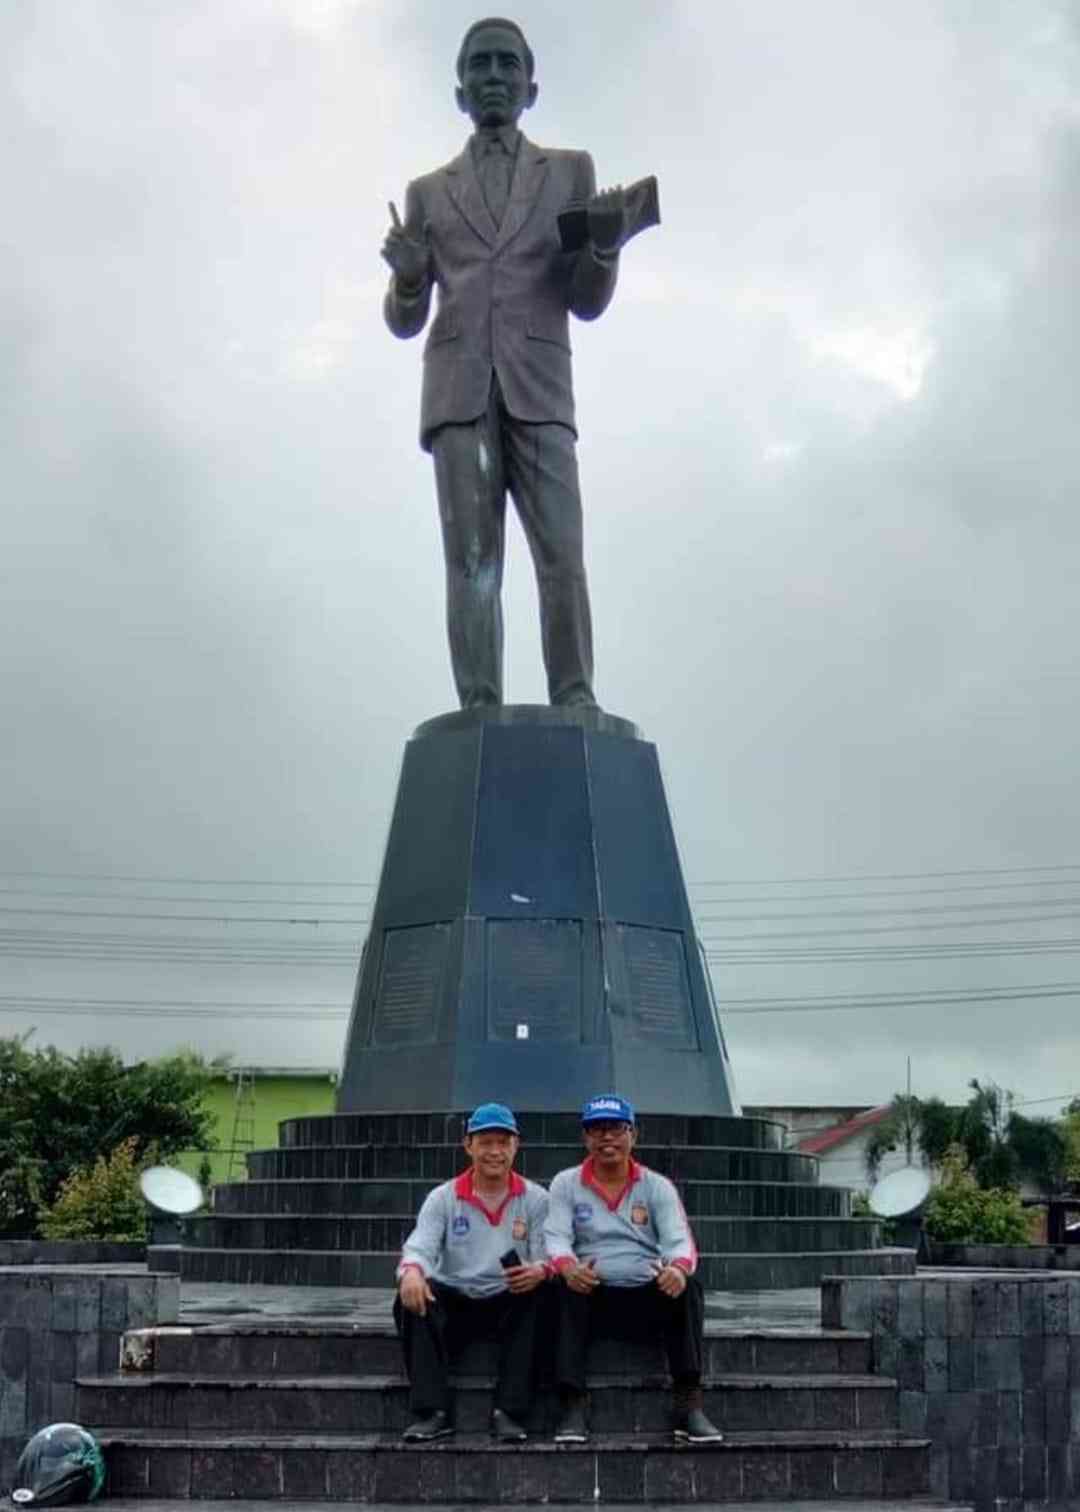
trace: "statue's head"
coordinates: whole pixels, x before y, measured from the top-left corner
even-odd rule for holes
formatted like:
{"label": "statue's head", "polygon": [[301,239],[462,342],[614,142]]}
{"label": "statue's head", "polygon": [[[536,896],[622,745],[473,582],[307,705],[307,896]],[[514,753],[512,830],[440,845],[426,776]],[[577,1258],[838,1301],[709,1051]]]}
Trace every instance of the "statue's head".
{"label": "statue's head", "polygon": [[536,102],[538,87],[533,79],[534,57],[522,30],[515,22],[502,18],[485,18],[470,26],[463,39],[457,60],[458,85],[455,96],[460,109],[469,115],[475,125],[492,127],[515,124],[524,110]]}

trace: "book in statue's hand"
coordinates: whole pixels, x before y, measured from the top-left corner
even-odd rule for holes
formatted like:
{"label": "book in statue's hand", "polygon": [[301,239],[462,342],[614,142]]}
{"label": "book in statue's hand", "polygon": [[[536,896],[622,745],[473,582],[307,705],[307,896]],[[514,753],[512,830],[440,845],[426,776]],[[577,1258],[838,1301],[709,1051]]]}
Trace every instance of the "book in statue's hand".
{"label": "book in statue's hand", "polygon": [[[651,175],[626,187],[626,230],[623,240],[623,245],[641,231],[660,222],[657,178]],[[557,220],[563,252],[576,252],[586,245],[588,238],[587,205],[583,202],[574,202],[558,215]]]}

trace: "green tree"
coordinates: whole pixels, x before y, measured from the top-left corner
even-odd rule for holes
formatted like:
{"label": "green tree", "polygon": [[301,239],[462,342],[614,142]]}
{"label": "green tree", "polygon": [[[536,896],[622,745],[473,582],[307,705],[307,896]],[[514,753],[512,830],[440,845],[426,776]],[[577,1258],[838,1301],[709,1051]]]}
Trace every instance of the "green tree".
{"label": "green tree", "polygon": [[195,1054],[183,1053],[126,1067],[113,1049],[87,1049],[69,1057],[52,1048],[30,1052],[25,1038],[0,1040],[0,1216],[4,1232],[31,1232],[38,1207],[51,1208],[66,1177],[77,1169],[92,1169],[96,1160],[130,1139],[136,1165],[154,1148],[163,1160],[184,1149],[212,1149],[213,1118],[203,1100],[214,1068]]}
{"label": "green tree", "polygon": [[927,1164],[939,1169],[956,1138],[957,1126],[957,1110],[936,1097],[920,1100],[920,1147]]}
{"label": "green tree", "polygon": [[147,1208],[138,1183],[140,1169],[153,1152],[146,1151],[142,1162],[136,1157],[137,1139],[131,1136],[106,1155],[99,1156],[90,1167],[77,1170],[64,1180],[54,1203],[40,1212],[40,1230],[44,1238],[60,1240],[145,1241],[147,1229]]}
{"label": "green tree", "polygon": [[945,1242],[997,1244],[1024,1244],[1029,1239],[1029,1220],[1015,1191],[982,1187],[969,1167],[966,1154],[960,1146],[955,1146],[943,1160],[941,1179],[928,1196],[923,1216],[924,1229],[931,1238]]}
{"label": "green tree", "polygon": [[885,1155],[902,1148],[908,1165],[914,1164],[916,1152],[924,1164],[938,1167],[956,1136],[956,1113],[937,1097],[924,1100],[912,1094],[896,1093],[885,1118],[874,1127],[868,1136],[864,1158],[870,1180],[877,1180]]}
{"label": "green tree", "polygon": [[1065,1110],[1061,1122],[1062,1133],[1065,1145],[1065,1180],[1074,1183],[1080,1183],[1080,1098],[1072,1100]]}
{"label": "green tree", "polygon": [[1028,1118],[1013,1111],[1009,1120],[1007,1135],[1009,1145],[1016,1157],[1020,1174],[1038,1188],[1042,1195],[1050,1196],[1061,1190],[1066,1180],[1069,1155],[1065,1124],[1046,1118]]}
{"label": "green tree", "polygon": [[[951,1108],[939,1098],[922,1099],[908,1094],[896,1094],[886,1117],[870,1132],[864,1157],[870,1179],[876,1179],[885,1155],[901,1148],[910,1165],[916,1153],[926,1165],[939,1169],[954,1144],[963,1150],[972,1179],[983,1189],[1011,1189],[1024,1177],[1047,1195],[1059,1190],[1072,1168],[1080,1178],[1080,1098],[1075,1112],[1059,1123],[1049,1119],[1029,1119],[1016,1111],[1014,1095],[991,1082],[981,1083],[975,1078],[968,1084],[973,1094],[964,1108]],[[1075,1118],[1075,1133],[1070,1137],[1069,1117]]]}
{"label": "green tree", "polygon": [[33,1227],[38,1206],[43,1194],[44,1163],[36,1149],[34,1120],[23,1094],[30,1083],[34,1068],[34,1055],[26,1047],[30,1034],[0,1040],[0,1233],[29,1233]]}
{"label": "green tree", "polygon": [[958,1130],[959,1142],[964,1150],[972,1173],[980,1187],[1001,1189],[1016,1185],[1020,1174],[1020,1160],[1009,1139],[1009,1124],[1013,1114],[1014,1094],[1003,1089],[991,1081],[983,1085],[975,1078],[968,1083],[973,1095],[961,1113]]}
{"label": "green tree", "polygon": [[1002,1189],[1016,1187],[1025,1178],[1047,1196],[1060,1188],[1066,1176],[1068,1149],[1064,1125],[1048,1118],[1028,1118],[1016,1111],[1014,1094],[991,1081],[984,1083],[974,1078],[969,1084],[972,1095],[965,1107],[941,1120],[941,1128],[930,1135],[930,1143],[947,1146],[954,1140],[963,1149],[971,1175],[982,1189]]}

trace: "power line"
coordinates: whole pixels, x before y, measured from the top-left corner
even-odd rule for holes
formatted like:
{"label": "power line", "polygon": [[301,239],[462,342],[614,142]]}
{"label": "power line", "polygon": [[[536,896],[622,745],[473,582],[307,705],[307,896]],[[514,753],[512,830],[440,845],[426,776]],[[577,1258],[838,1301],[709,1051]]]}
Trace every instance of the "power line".
{"label": "power line", "polygon": [[[975,928],[985,928],[988,922],[1016,924],[1059,922],[1069,918],[1080,918],[1079,912],[1074,915],[1040,914],[1006,917],[994,922],[985,919],[951,920],[939,923],[917,922],[887,925],[861,926],[827,929],[756,931],[745,933],[722,933],[717,938],[725,942],[740,941],[771,942],[775,940],[808,938],[823,939],[839,936],[859,936],[898,933],[918,933]],[[749,918],[742,922],[754,922]]]}
{"label": "power line", "polygon": [[[199,895],[167,895],[159,893],[103,893],[85,889],[47,889],[8,887],[0,886],[0,895],[12,895],[22,897],[39,897],[46,900],[57,898],[97,900],[111,902],[148,902],[160,904],[189,903],[259,907],[289,903],[291,899],[230,897]],[[365,900],[350,899],[338,901],[328,898],[302,898],[295,901],[302,906],[317,906],[335,908],[353,908]]]}
{"label": "power line", "polygon": [[[1010,985],[992,984],[985,987],[965,987],[944,989],[941,993],[936,989],[918,989],[902,992],[890,991],[839,995],[844,998],[872,1000],[891,1000],[897,998],[916,1000],[925,996],[958,995],[1011,995],[1014,990]],[[759,1003],[799,1003],[808,1001],[805,997],[765,997],[733,997],[726,1000],[728,1004]],[[1080,981],[1022,984],[1017,990],[1022,991],[1051,988],[1080,992]],[[824,1001],[833,999],[837,996],[830,994]]]}
{"label": "power line", "polygon": [[[1080,873],[1080,862],[995,868],[991,867],[880,873],[834,874],[777,878],[723,878],[690,882],[690,890],[697,891],[713,887],[826,885],[869,882],[912,881],[947,878],[1033,876],[1040,874]],[[371,880],[231,878],[163,875],[140,872],[56,871],[37,869],[0,869],[0,878],[21,878],[67,881],[101,881],[119,884],[136,883],[211,886],[324,889],[373,888],[376,884]],[[1037,883],[1015,885],[1042,885]]]}
{"label": "power line", "polygon": [[900,961],[929,961],[1016,956],[1034,956],[1038,957],[1080,953],[1080,937],[1066,937],[1049,940],[1016,940],[957,943],[887,944],[864,946],[785,947],[774,951],[756,950],[748,948],[728,950],[704,942],[710,962],[728,965],[768,965],[852,963],[882,964]]}
{"label": "power line", "polygon": [[231,962],[246,957],[271,958],[307,963],[333,962],[356,959],[359,946],[351,941],[278,937],[263,938],[250,936],[225,938],[203,935],[191,935],[65,931],[45,928],[29,929],[0,929],[0,954],[38,958],[56,956],[92,956],[100,959],[139,957],[151,959],[170,959]]}
{"label": "power line", "polygon": [[[349,1009],[331,1010],[276,1010],[261,1008],[224,1010],[192,1004],[169,1009],[170,1016],[180,1018],[212,1019],[219,1022],[247,1019],[256,1019],[260,1021],[286,1021],[297,1025],[315,1022],[336,1022],[348,1018]],[[29,1017],[54,1015],[98,1017],[102,1012],[100,1008],[74,1004],[64,1006],[58,1005],[37,1004],[24,1010]],[[110,1016],[155,1019],[161,1019],[157,1010],[132,1006],[108,1009]]]}
{"label": "power line", "polygon": [[[125,912],[63,908],[53,909],[42,907],[13,907],[0,904],[0,914],[15,916],[40,916],[120,919],[130,921],[181,921],[235,924],[274,924],[315,926],[365,924],[368,916],[345,918],[331,918],[288,916],[238,916],[214,914]],[[281,900],[267,900],[269,904]]]}
{"label": "power line", "polygon": [[694,890],[715,886],[780,886],[841,883],[900,881],[916,881],[929,878],[984,876],[1031,875],[1038,873],[1080,872],[1080,862],[1005,868],[975,868],[870,874],[807,876],[784,878],[729,878],[695,882],[689,885]]}
{"label": "power line", "polygon": [[[103,892],[99,889],[13,886],[0,885],[0,895],[35,896],[46,898],[81,898],[128,901],[237,904],[247,906],[262,906],[285,900],[262,897],[181,896],[151,892]],[[1080,886],[1080,876],[1067,879],[925,887],[914,889],[883,889],[810,894],[805,901],[809,903],[855,899],[925,897],[929,894],[950,894],[1057,887]],[[374,888],[375,883],[346,883],[228,882],[178,878],[145,879],[159,886],[194,885],[215,888],[238,885],[259,886],[280,891],[290,888],[324,892],[329,888]],[[745,897],[698,898],[697,907],[723,906],[728,907],[778,903],[781,899],[763,894]],[[356,899],[300,899],[305,904],[321,902],[328,907],[341,908],[354,906]],[[139,878],[103,878],[117,887],[138,884]],[[1023,900],[1002,899],[999,906],[1023,906]],[[75,880],[58,874],[56,880]],[[0,877],[19,874],[0,873]]]}
{"label": "power line", "polygon": [[160,1018],[163,1010],[186,1017],[285,1019],[295,1022],[342,1019],[348,1017],[349,1007],[330,1003],[291,1004],[275,1003],[226,1003],[185,999],[147,1001],[143,1000],[49,997],[2,994],[0,1002],[30,1015],[49,1014],[78,1014],[97,1015],[103,1012],[118,1016]]}
{"label": "power line", "polygon": [[[1058,887],[1080,886],[1080,877],[1017,882],[1010,881],[988,884],[957,884],[949,886],[933,886],[910,889],[881,889],[808,894],[806,901],[814,903],[837,900],[900,897],[925,897],[932,894],[950,895],[955,894],[1012,891]],[[752,895],[747,897],[698,898],[698,906],[729,906],[759,904],[791,903],[797,901],[789,896]]]}
{"label": "power line", "polygon": [[[900,993],[848,994],[817,998],[735,998],[719,1004],[721,1016],[787,1012],[843,1011],[1033,1000],[1080,995],[1080,981],[1023,987],[995,987]],[[186,999],[158,1000],[72,997],[48,997],[19,994],[0,994],[0,1002],[30,1012],[71,1011],[129,1013],[141,1016],[156,1016],[163,1010],[236,1017],[259,1016],[301,1018],[328,1012],[333,1016],[345,1017],[349,1009],[333,1003],[311,1003],[297,1004],[254,1002],[236,1003]]]}
{"label": "power line", "polygon": [[[1080,898],[1003,901],[926,905],[895,906],[883,908],[856,908],[827,910],[774,912],[758,914],[698,914],[702,922],[725,923],[765,922],[793,919],[861,918],[906,915],[937,915],[959,913],[1002,913],[1007,910],[1030,907],[1033,900],[1039,907],[1052,910],[1063,909],[1077,910],[1080,905]],[[1009,922],[1007,913],[1002,922]]]}
{"label": "power line", "polygon": [[0,994],[0,1002],[12,1003],[51,1004],[75,1003],[93,1007],[115,1007],[134,1006],[152,1008],[172,1008],[192,1005],[215,1009],[286,1009],[290,1011],[301,1011],[307,1008],[321,1009],[339,1007],[334,1003],[323,1003],[295,1004],[279,1002],[248,1002],[238,1003],[227,1001],[179,999],[161,1000],[41,996],[14,993]]}
{"label": "power line", "polygon": [[[722,1017],[774,1013],[799,1013],[849,1011],[977,1004],[1003,1001],[1008,1002],[1076,996],[1080,994],[1080,982],[1033,988],[994,988],[921,993],[890,996],[886,994],[846,995],[817,999],[737,999],[717,1004]],[[731,1005],[740,1002],[756,1005],[741,1007]]]}
{"label": "power line", "polygon": [[218,878],[163,876],[138,873],[76,872],[54,872],[38,870],[1,870],[0,878],[36,878],[44,880],[81,881],[102,881],[123,884],[130,882],[172,885],[282,887],[319,888],[371,888],[376,885],[370,881],[347,881],[321,880],[316,882],[293,879],[285,880],[269,880],[262,878]]}
{"label": "power line", "polygon": [[327,967],[355,967],[359,960],[359,947],[337,953],[326,952],[306,956],[284,950],[258,952],[235,950],[229,953],[220,953],[192,950],[125,949],[114,947],[97,951],[89,947],[58,947],[28,946],[0,947],[0,955],[25,960],[56,961],[91,961],[99,963],[146,963],[200,966],[296,966],[304,968]]}
{"label": "power line", "polygon": [[[1032,915],[1012,915],[1005,910],[1027,906],[1021,902],[1011,904],[1006,902],[877,909],[853,909],[735,915],[721,914],[700,914],[697,920],[704,923],[770,923],[775,921],[870,917],[996,911],[1002,923],[1044,922],[1062,918],[1080,918],[1080,899],[1042,900],[1042,907],[1056,911]],[[0,915],[15,917],[98,918],[131,921],[180,921],[237,924],[276,924],[309,926],[365,924],[371,915],[343,917],[207,914],[179,912],[124,911],[37,906],[12,906],[4,903],[0,908]],[[986,920],[947,922],[939,925],[916,923],[890,926],[894,929],[912,932],[925,928],[950,928],[975,927]],[[760,933],[727,937],[765,939],[786,937],[786,932]],[[858,928],[818,932],[850,934],[875,932],[872,928]],[[251,902],[253,907],[280,905],[283,900],[268,899],[263,903]],[[162,898],[151,900],[163,904],[174,900]],[[129,900],[117,897],[107,901],[124,902]],[[213,903],[218,900],[179,900]]]}
{"label": "power line", "polygon": [[[84,959],[104,962],[149,961],[180,964],[235,965],[277,963],[304,966],[343,965],[357,962],[360,943],[278,939],[217,939],[207,936],[93,934],[44,930],[20,931],[0,928],[0,955],[28,959]],[[746,948],[729,950],[705,944],[705,952],[711,964],[725,967],[848,964],[874,965],[900,962],[1017,957],[1043,958],[1080,953],[1080,937],[1042,941],[972,942],[966,945],[943,944],[812,947],[787,947],[773,951]]]}
{"label": "power line", "polygon": [[4,942],[38,944],[63,943],[143,947],[187,948],[226,953],[238,949],[278,949],[302,956],[319,954],[324,951],[343,952],[352,948],[345,942],[311,940],[307,938],[293,939],[285,936],[257,937],[222,937],[210,935],[153,933],[142,934],[100,931],[65,931],[46,928],[0,928],[0,949]]}

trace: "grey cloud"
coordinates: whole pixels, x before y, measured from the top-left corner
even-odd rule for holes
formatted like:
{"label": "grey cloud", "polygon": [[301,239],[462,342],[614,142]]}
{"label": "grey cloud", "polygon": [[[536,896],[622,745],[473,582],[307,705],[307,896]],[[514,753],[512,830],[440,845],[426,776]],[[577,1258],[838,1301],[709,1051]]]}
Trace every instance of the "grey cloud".
{"label": "grey cloud", "polygon": [[[590,147],[602,182],[659,172],[665,223],[627,251],[622,295],[598,327],[574,331],[601,699],[657,740],[691,882],[1080,862],[1076,797],[1077,177],[1075,8],[857,4],[555,6],[528,1],[517,12],[537,51],[542,96],[527,129],[538,141]],[[385,207],[411,176],[458,151],[466,124],[452,104],[453,54],[474,6],[382,3],[111,6],[40,1],[4,12],[1,106],[11,218],[1,252],[4,494],[0,660],[13,739],[3,752],[0,829],[12,869],[374,881],[403,740],[417,722],[449,706],[439,550],[428,463],[415,448],[418,346],[392,342],[378,314]],[[727,1027],[746,1100],[886,1098],[911,1052],[931,1089],[959,1096],[969,1074],[996,1074],[1030,1096],[1051,1094],[1076,1048],[1074,999],[953,1012],[733,1017]],[[1071,979],[1072,956],[717,967],[719,999]],[[349,968],[207,971],[21,964],[4,956],[16,991],[348,1003]],[[512,697],[542,698],[530,569],[515,537],[507,586]],[[93,1031],[146,1047],[168,1036],[242,1046],[251,1021],[103,1020]],[[320,1022],[297,1034],[275,1020],[264,1031],[275,1058],[335,1060],[342,1027]],[[41,1031],[77,1043],[89,1020],[50,1016]],[[701,925],[719,949],[732,925]]]}

